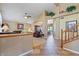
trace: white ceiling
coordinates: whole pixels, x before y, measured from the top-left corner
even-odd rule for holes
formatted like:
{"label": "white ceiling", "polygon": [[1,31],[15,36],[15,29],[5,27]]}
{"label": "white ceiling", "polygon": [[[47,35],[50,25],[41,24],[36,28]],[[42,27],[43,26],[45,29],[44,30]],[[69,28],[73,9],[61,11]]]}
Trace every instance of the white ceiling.
{"label": "white ceiling", "polygon": [[[27,23],[32,23],[32,22],[36,16],[37,18],[38,14],[39,16],[41,12],[42,13],[44,10],[51,11],[53,10],[53,3],[2,3],[4,4],[0,4],[1,8],[2,11],[1,11],[3,18],[3,19],[13,21],[18,21],[19,20],[21,22],[25,22],[23,23],[29,22]],[[30,19],[29,21],[29,19],[27,20],[24,19],[24,13],[29,13],[27,14],[32,16]]]}

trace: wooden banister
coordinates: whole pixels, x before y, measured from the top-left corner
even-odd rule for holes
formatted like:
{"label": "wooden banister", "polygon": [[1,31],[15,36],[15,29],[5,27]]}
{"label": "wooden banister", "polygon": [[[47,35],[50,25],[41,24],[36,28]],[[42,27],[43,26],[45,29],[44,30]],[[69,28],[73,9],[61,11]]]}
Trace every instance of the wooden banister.
{"label": "wooden banister", "polygon": [[61,47],[63,50],[64,44],[65,44],[75,40],[74,38],[76,38],[77,40],[78,34],[78,27],[79,25],[76,25],[77,29],[77,31],[71,31],[67,29],[63,30],[62,28],[61,31]]}

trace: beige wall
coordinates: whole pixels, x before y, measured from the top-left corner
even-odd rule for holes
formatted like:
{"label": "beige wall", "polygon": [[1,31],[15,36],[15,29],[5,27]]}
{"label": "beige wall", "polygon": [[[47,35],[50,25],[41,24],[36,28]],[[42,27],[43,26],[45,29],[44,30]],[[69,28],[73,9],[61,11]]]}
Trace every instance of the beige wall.
{"label": "beige wall", "polygon": [[60,29],[65,29],[66,25],[66,22],[69,21],[77,20],[77,23],[79,23],[79,14],[75,14],[73,15],[72,15],[64,17],[64,19],[61,19],[60,22]]}
{"label": "beige wall", "polygon": [[57,19],[53,19],[53,23],[54,31],[54,37],[55,39],[59,39],[60,38],[59,34],[60,36],[60,19],[58,17]]}
{"label": "beige wall", "polygon": [[[10,31],[13,31],[18,30],[17,27],[17,25],[19,22],[10,21],[4,20],[3,23],[5,22],[9,24]],[[24,24],[24,29],[21,31],[25,32],[29,32],[28,31],[30,27],[30,24],[25,23],[21,23]]]}
{"label": "beige wall", "polygon": [[79,14],[76,14],[72,15],[64,17],[64,19],[61,19],[60,22],[60,27],[61,25],[60,29],[65,29],[66,22],[69,21],[77,20],[77,23],[79,23]]}

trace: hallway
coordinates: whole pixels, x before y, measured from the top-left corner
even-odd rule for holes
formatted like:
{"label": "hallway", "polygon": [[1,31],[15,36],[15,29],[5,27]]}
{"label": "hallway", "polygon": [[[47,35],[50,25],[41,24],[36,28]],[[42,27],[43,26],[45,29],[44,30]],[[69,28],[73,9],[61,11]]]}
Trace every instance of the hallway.
{"label": "hallway", "polygon": [[56,43],[53,37],[53,35],[49,35],[51,36],[48,36],[46,43],[42,52],[43,55],[57,55],[57,44],[54,43]]}
{"label": "hallway", "polygon": [[[40,49],[38,49],[38,51],[36,50],[36,52],[39,52],[38,54],[32,54],[31,52],[30,54],[27,54],[28,56],[79,56],[77,54],[74,54],[74,53],[65,50],[62,50],[60,49],[60,43],[59,43],[59,40],[56,40],[53,38],[53,35],[51,35],[47,38],[46,43],[44,44],[44,47],[41,49],[41,51],[39,52]],[[35,52],[35,51],[34,52]]]}

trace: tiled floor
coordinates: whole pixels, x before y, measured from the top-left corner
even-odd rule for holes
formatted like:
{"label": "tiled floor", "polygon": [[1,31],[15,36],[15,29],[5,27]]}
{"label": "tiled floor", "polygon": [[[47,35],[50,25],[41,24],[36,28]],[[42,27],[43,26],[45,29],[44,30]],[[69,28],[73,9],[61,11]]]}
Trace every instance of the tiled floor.
{"label": "tiled floor", "polygon": [[[79,56],[76,54],[72,53],[68,51],[62,50],[60,48],[59,40],[55,40],[53,37],[53,35],[50,35],[46,41],[45,45],[44,45],[43,49],[39,50],[41,49],[34,50],[34,53],[32,54],[33,53],[27,54],[30,56]],[[38,54],[34,54],[36,51],[37,53]]]}
{"label": "tiled floor", "polygon": [[78,53],[79,55],[79,37],[78,39],[71,42],[64,45],[64,48],[66,48],[74,51]]}

